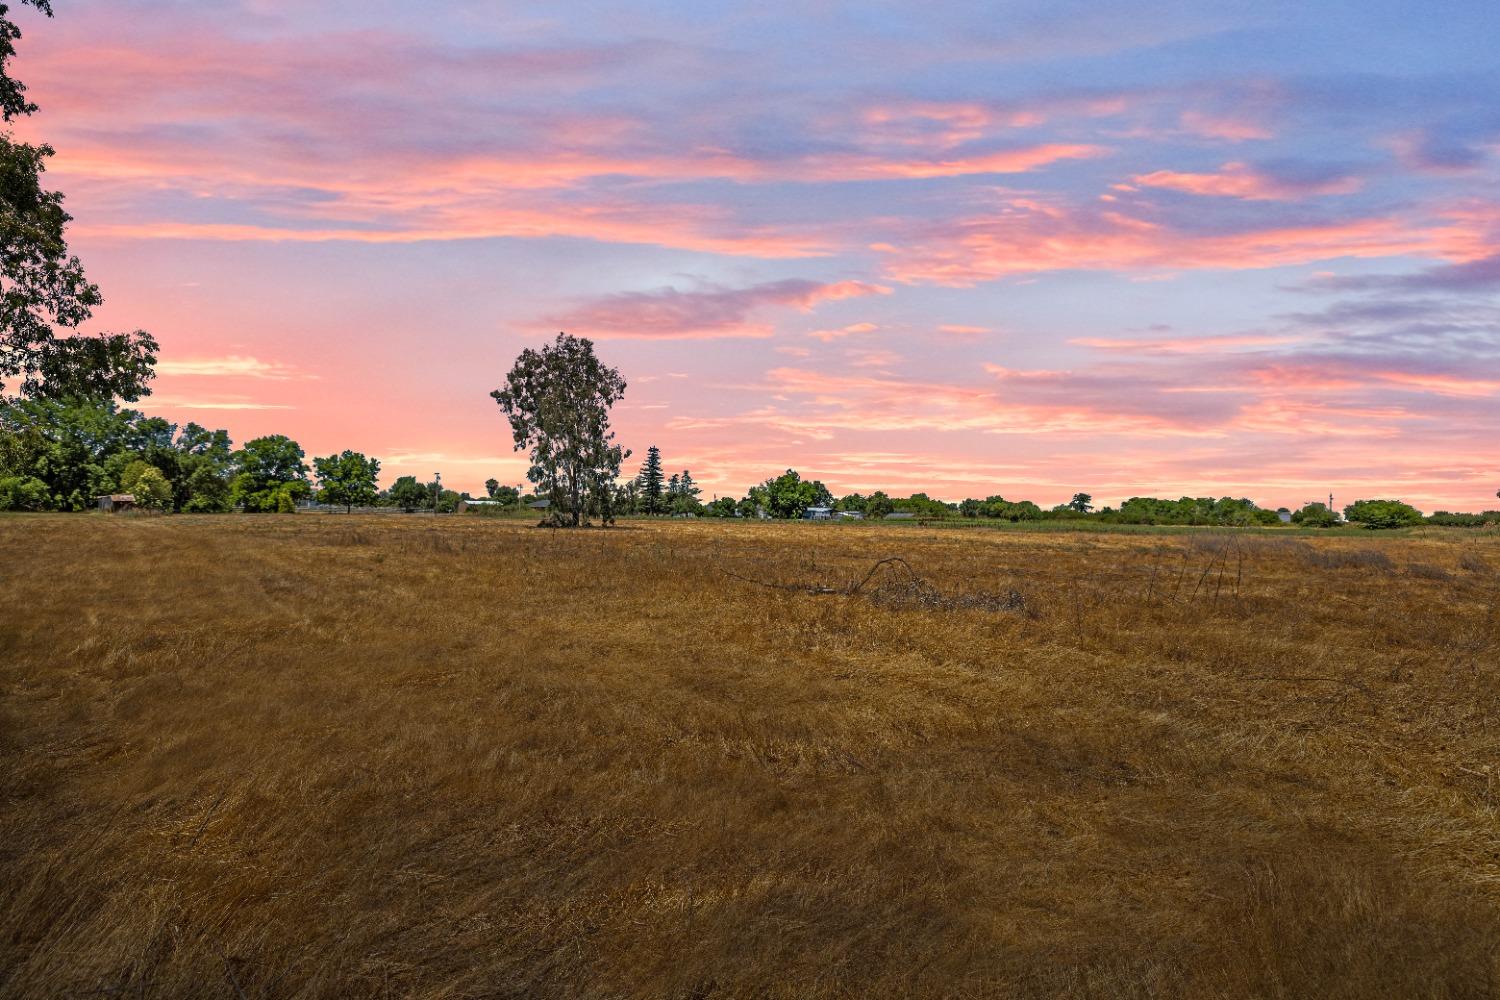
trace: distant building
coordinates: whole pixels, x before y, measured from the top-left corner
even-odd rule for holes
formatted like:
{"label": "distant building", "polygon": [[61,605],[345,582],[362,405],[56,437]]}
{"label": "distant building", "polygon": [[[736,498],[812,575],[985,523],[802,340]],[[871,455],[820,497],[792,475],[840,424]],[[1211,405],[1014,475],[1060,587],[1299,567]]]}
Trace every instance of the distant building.
{"label": "distant building", "polygon": [[551,506],[551,502],[550,498],[545,498],[528,503],[527,507],[534,510],[548,510]]}
{"label": "distant building", "polygon": [[1279,519],[1282,523],[1292,523],[1292,512],[1288,509],[1282,508],[1277,511]]}
{"label": "distant building", "polygon": [[917,516],[915,512],[907,511],[896,511],[885,515],[885,519],[915,519]]}
{"label": "distant building", "polygon": [[837,513],[840,519],[855,520],[863,520],[865,515],[862,511],[842,511]]}
{"label": "distant building", "polygon": [[97,497],[98,509],[105,512],[113,513],[131,510],[136,507],[136,496],[129,494],[117,494]]}
{"label": "distant building", "polygon": [[802,518],[809,520],[831,520],[834,512],[832,507],[824,506],[816,506],[806,508]]}

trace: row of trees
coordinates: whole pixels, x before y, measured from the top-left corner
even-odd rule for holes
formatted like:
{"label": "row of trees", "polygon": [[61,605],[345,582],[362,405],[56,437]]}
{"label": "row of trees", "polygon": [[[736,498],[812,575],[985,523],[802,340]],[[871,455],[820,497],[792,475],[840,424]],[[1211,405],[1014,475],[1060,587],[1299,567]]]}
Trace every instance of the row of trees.
{"label": "row of trees", "polygon": [[380,461],[350,449],[313,459],[310,467],[300,444],[283,434],[254,438],[235,450],[228,433],[191,423],[181,426],[119,406],[111,400],[24,398],[0,403],[0,510],[63,511],[90,509],[98,496],[116,493],[134,494],[138,506],[176,512],[289,512],[307,498],[338,506],[382,506],[453,511],[462,496],[409,476],[399,477],[386,491],[379,488]]}

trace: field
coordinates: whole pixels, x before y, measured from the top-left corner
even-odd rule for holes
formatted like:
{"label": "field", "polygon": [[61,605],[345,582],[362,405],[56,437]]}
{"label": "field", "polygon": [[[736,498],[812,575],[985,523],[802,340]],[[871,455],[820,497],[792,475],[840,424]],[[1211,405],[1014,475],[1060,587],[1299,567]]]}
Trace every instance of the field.
{"label": "field", "polygon": [[871,525],[632,523],[612,531],[556,532],[485,518],[37,516],[0,517],[0,996],[47,997],[1486,997],[1500,989],[1500,535],[1460,530],[1321,538],[1278,532],[1150,534],[959,531]]}

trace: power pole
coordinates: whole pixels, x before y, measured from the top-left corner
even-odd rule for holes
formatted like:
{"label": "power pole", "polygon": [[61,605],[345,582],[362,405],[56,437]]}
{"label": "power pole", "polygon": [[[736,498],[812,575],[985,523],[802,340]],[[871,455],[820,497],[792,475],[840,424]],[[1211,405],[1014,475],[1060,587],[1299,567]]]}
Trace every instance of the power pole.
{"label": "power pole", "polygon": [[441,493],[441,480],[440,473],[435,473],[434,490],[434,516],[438,514],[439,501]]}

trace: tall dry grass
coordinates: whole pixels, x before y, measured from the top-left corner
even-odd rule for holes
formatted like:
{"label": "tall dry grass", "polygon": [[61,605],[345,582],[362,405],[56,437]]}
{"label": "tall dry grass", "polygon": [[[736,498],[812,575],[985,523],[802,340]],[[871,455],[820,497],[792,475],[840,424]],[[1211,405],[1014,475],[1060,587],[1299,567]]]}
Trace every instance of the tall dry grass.
{"label": "tall dry grass", "polygon": [[[229,997],[1482,997],[1500,994],[1500,575],[1500,538],[1454,532],[1395,539],[961,533],[871,526],[666,523],[570,534],[471,519],[33,517],[0,518],[0,995],[12,996]],[[894,563],[850,593],[878,557]]]}

